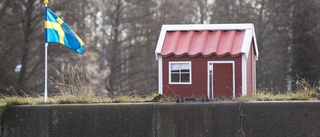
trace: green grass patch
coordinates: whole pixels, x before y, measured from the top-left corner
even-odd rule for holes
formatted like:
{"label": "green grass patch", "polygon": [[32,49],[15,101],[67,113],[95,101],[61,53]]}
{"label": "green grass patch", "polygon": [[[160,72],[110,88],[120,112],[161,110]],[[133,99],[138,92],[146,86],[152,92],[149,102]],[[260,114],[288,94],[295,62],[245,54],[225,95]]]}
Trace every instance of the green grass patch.
{"label": "green grass patch", "polygon": [[62,96],[58,96],[48,97],[46,104],[43,97],[31,97],[13,96],[0,98],[0,104],[2,104],[6,106],[17,105],[31,105],[52,104],[77,104],[102,103],[135,103],[151,101],[154,97],[153,95],[144,97],[136,95],[128,96],[124,95],[120,95],[111,97],[97,97],[81,95],[80,96],[66,95],[60,95]]}
{"label": "green grass patch", "polygon": [[2,99],[0,99],[0,102],[4,104],[5,105],[23,105],[38,104],[42,102],[41,98],[29,97],[11,96],[13,97],[5,97]]}
{"label": "green grass patch", "polygon": [[317,95],[317,93],[313,90],[308,90],[310,91],[302,92],[294,92],[282,93],[274,94],[269,92],[257,93],[256,93],[252,95],[238,98],[239,101],[278,101],[299,100],[306,100],[315,99]]}
{"label": "green grass patch", "polygon": [[[130,95],[132,96],[125,95],[121,95],[110,97],[99,97],[85,96],[83,95],[79,96],[65,95],[49,97],[45,104],[43,97],[24,97],[18,96],[4,97],[0,99],[0,104],[3,104],[4,106],[17,105],[30,105],[53,104],[79,104],[102,103],[135,103],[150,102],[155,98],[157,94],[146,96]],[[300,100],[308,100],[312,99],[314,100],[318,100],[318,95],[314,90],[310,90],[305,92],[298,92],[280,93],[276,94],[268,92],[259,92],[249,96],[240,97],[232,100],[241,102],[246,101],[277,101]],[[175,102],[175,99],[163,98],[155,102]],[[223,101],[220,99],[210,99],[210,102]],[[223,99],[224,101],[229,99]]]}

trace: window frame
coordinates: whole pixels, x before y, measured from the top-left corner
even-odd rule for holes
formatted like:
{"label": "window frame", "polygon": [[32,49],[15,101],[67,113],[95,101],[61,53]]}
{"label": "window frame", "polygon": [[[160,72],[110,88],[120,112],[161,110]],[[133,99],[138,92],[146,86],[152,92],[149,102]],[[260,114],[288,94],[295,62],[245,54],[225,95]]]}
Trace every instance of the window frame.
{"label": "window frame", "polygon": [[[169,61],[169,69],[168,67],[169,74],[168,72],[169,76],[169,84],[188,84],[188,85],[192,84],[192,66],[191,61]],[[172,73],[171,66],[173,64],[188,64],[189,66],[189,82],[182,82],[181,77],[181,70],[180,68],[179,77],[180,78],[179,82],[172,82],[171,75],[172,77]],[[186,74],[185,72],[184,74]]]}

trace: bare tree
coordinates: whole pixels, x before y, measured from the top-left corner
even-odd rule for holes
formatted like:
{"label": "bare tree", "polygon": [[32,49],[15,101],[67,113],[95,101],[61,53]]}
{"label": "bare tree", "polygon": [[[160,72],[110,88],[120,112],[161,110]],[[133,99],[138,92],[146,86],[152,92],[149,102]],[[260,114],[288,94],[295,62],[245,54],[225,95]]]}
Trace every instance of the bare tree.
{"label": "bare tree", "polygon": [[289,42],[288,43],[287,52],[289,60],[287,66],[287,74],[286,78],[287,82],[287,91],[290,92],[292,91],[292,84],[293,78],[292,74],[293,58],[293,34],[294,16],[293,16],[295,8],[295,0],[290,0],[289,14],[288,33]]}
{"label": "bare tree", "polygon": [[[80,65],[86,67],[97,88],[105,88],[110,92],[119,90],[125,92],[136,90],[147,91],[155,91],[157,87],[157,64],[154,58],[154,52],[162,24],[186,24],[209,23],[254,23],[260,55],[257,64],[257,83],[262,86],[283,91],[291,91],[290,87],[294,87],[294,83],[288,83],[293,81],[296,74],[303,77],[312,82],[318,81],[320,77],[317,69],[320,65],[317,55],[320,49],[317,45],[320,41],[318,37],[320,20],[314,16],[319,16],[320,3],[316,0],[308,0],[304,3],[296,0],[287,1],[283,0],[276,1],[264,0],[216,0],[212,1],[206,0],[120,0],[85,0],[79,1],[69,0],[50,1],[49,7],[59,15],[85,42],[85,54],[79,55],[59,44],[49,44],[49,75],[56,78],[55,71],[60,68],[61,64]],[[17,1],[3,0],[0,5],[0,86],[4,92],[11,86],[26,91],[41,93],[43,89],[43,49],[43,5],[40,1],[30,0]]]}

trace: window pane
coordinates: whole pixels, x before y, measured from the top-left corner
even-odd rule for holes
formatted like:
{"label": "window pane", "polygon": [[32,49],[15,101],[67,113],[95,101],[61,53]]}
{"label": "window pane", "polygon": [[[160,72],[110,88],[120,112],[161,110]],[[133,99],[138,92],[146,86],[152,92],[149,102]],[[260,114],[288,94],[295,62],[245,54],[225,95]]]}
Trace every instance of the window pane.
{"label": "window pane", "polygon": [[189,71],[190,67],[190,64],[188,63],[180,63],[181,67],[181,69],[185,69],[184,70],[188,69]]}
{"label": "window pane", "polygon": [[171,74],[171,82],[180,82],[180,75],[178,74]]}
{"label": "window pane", "polygon": [[169,82],[183,83],[187,83],[191,81],[190,79],[191,71],[191,64],[189,63],[173,62],[171,63],[170,64],[170,71],[169,69],[171,76],[171,81]]}
{"label": "window pane", "polygon": [[180,70],[171,70],[171,73],[180,73]]}
{"label": "window pane", "polygon": [[190,70],[188,69],[182,69],[181,72],[190,72]]}
{"label": "window pane", "polygon": [[190,82],[190,74],[189,73],[185,74],[183,74],[185,73],[181,74],[181,82]]}
{"label": "window pane", "polygon": [[179,71],[180,69],[180,63],[172,63],[170,67],[171,69],[171,71]]}

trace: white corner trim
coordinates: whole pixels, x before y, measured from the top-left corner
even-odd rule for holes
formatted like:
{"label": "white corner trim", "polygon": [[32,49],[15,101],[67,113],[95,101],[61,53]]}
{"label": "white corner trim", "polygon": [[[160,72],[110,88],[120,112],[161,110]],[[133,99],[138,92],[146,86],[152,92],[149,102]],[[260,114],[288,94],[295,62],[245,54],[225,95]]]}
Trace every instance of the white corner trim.
{"label": "white corner trim", "polygon": [[211,97],[210,95],[210,61],[208,61],[207,64],[207,96],[208,98],[212,98],[213,97],[213,93]]}
{"label": "white corner trim", "polygon": [[158,93],[162,95],[163,95],[163,69],[162,62],[162,58],[160,55],[158,58]]}
{"label": "white corner trim", "polygon": [[235,64],[233,60],[232,66],[233,72],[232,71],[233,75],[233,97],[234,99],[236,95],[235,94]]}
{"label": "white corner trim", "polygon": [[242,58],[242,63],[241,61],[242,67],[242,69],[241,67],[242,71],[242,88],[241,86],[242,92],[242,96],[246,96],[247,94],[246,90],[247,92],[247,58],[243,53]]}

